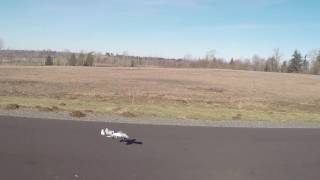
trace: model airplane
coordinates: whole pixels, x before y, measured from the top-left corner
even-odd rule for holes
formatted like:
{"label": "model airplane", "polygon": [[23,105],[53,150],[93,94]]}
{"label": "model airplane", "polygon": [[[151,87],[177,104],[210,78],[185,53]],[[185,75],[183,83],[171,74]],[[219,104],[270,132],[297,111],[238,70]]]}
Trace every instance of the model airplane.
{"label": "model airplane", "polygon": [[105,137],[116,139],[120,139],[124,140],[129,139],[129,137],[126,133],[120,132],[122,131],[114,132],[113,130],[109,130],[108,128],[104,129],[101,129],[101,135],[103,136],[107,136]]}

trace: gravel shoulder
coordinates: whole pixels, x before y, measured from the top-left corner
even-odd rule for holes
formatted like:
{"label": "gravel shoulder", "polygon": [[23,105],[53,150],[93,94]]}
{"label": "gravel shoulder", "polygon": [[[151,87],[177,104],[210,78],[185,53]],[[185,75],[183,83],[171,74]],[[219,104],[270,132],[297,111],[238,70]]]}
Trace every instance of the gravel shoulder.
{"label": "gravel shoulder", "polygon": [[172,119],[150,118],[128,118],[124,117],[105,114],[87,113],[85,117],[78,118],[69,116],[69,112],[58,111],[60,112],[43,112],[25,108],[16,110],[8,110],[0,109],[0,116],[25,117],[29,118],[50,119],[62,120],[83,121],[109,122],[112,123],[138,124],[161,125],[184,126],[225,127],[251,128],[320,128],[320,123],[314,122],[294,121],[247,121],[241,120],[219,121],[182,119]]}

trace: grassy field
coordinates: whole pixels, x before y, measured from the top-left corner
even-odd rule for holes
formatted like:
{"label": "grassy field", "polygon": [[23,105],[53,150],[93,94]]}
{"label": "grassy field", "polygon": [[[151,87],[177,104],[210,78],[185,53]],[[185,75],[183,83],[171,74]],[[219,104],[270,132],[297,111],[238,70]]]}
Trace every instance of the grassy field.
{"label": "grassy field", "polygon": [[0,107],[5,108],[10,104],[17,104],[23,107],[52,111],[73,111],[77,110],[85,112],[117,114],[128,117],[155,117],[185,119],[230,120],[295,121],[320,121],[320,76],[242,71],[202,69],[171,69],[149,68],[101,68],[79,67],[32,67],[0,66]]}

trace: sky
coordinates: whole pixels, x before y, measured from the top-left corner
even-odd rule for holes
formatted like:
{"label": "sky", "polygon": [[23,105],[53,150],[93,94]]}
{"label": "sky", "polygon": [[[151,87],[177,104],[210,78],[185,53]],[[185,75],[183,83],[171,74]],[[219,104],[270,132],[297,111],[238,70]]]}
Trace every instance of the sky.
{"label": "sky", "polygon": [[31,49],[40,50],[44,49],[59,50],[108,52],[121,53],[126,52],[132,55],[170,57],[179,58],[189,54],[196,58],[205,56],[206,52],[214,50],[217,57],[230,58],[249,58],[256,54],[265,57],[270,56],[274,48],[279,48],[284,58],[289,58],[296,48],[305,54],[314,49],[320,48],[320,0],[314,0],[186,0],[0,0],[0,37],[4,42],[6,48],[15,49]]}

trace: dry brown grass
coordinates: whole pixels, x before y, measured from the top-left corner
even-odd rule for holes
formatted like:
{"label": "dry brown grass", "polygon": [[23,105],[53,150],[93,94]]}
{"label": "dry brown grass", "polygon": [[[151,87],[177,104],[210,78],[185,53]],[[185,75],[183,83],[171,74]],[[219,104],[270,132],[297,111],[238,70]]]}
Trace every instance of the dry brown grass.
{"label": "dry brown grass", "polygon": [[[197,69],[172,69],[150,68],[105,68],[71,67],[22,67],[9,66],[5,67],[0,67],[0,96],[29,97],[43,97],[61,100],[76,100],[106,102],[110,102],[118,104],[120,108],[122,103],[134,105],[149,104],[153,105],[166,106],[166,104],[174,105],[189,106],[195,104],[200,104],[209,108],[224,108],[251,111],[280,112],[292,112],[319,113],[320,109],[320,76],[293,74],[271,73],[227,70]],[[64,102],[60,103],[65,106]]]}
{"label": "dry brown grass", "polygon": [[80,111],[72,111],[71,113],[70,111],[70,116],[78,118],[84,117],[87,115]]}

